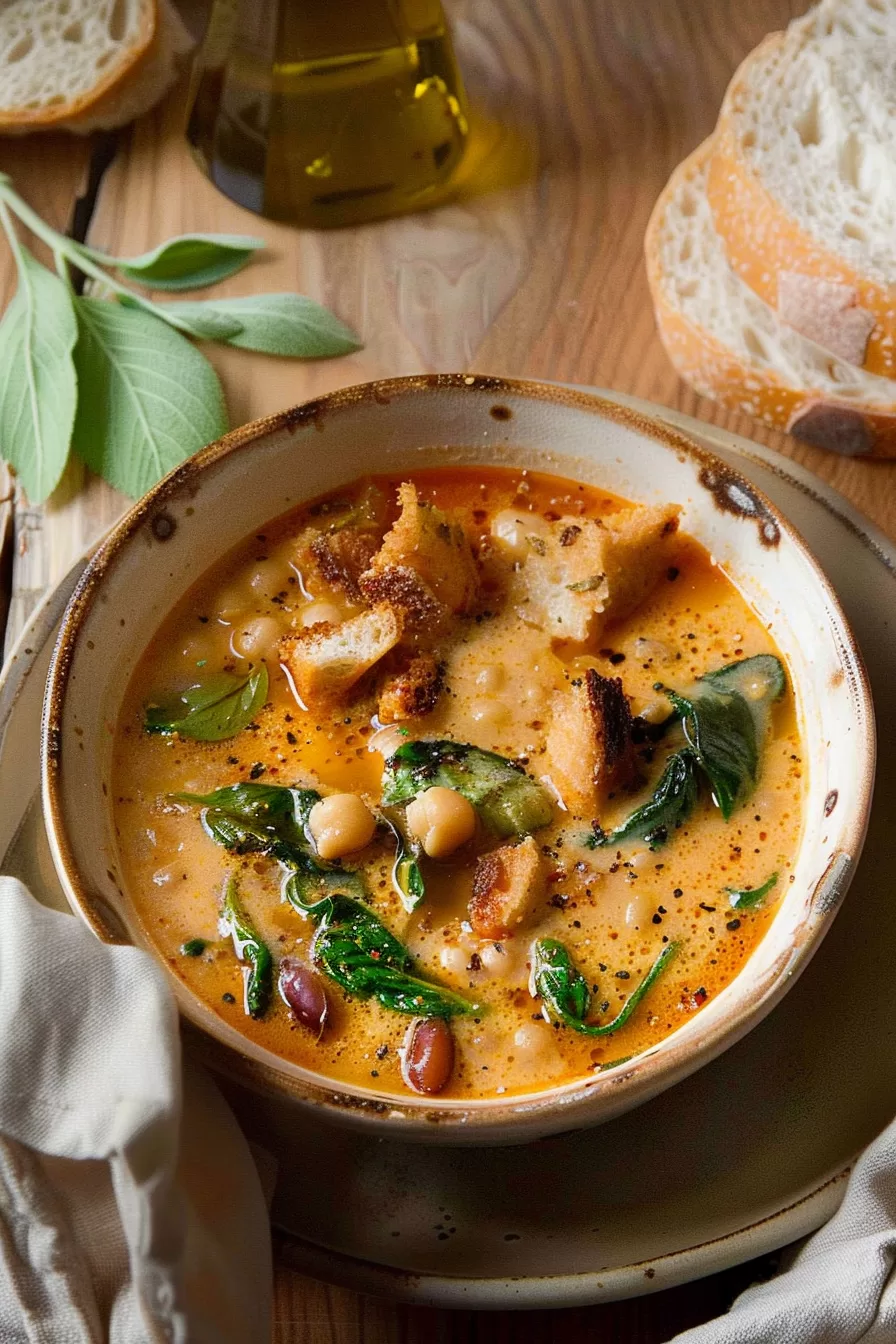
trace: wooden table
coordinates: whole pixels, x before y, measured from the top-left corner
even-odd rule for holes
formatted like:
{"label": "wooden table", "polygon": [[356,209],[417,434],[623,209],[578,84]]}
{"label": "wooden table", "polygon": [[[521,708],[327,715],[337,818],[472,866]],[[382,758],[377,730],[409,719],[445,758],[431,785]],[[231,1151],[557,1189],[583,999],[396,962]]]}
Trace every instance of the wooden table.
{"label": "wooden table", "polygon": [[[649,209],[674,165],[710,131],[727,81],[739,60],[765,34],[808,6],[801,0],[546,0],[458,0],[449,7],[475,112],[477,157],[459,200],[432,213],[329,234],[298,232],[251,217],[218,195],[193,166],[180,137],[184,88],[129,131],[88,141],[56,136],[1,142],[0,166],[49,221],[117,255],[139,252],[174,232],[213,230],[262,234],[271,247],[265,258],[225,284],[230,293],[296,288],[328,304],[363,335],[365,348],[348,359],[304,364],[207,347],[224,383],[234,425],[354,381],[424,370],[467,370],[605,385],[676,407],[766,442],[818,472],[892,535],[896,535],[893,466],[838,459],[771,433],[696,396],[676,379],[655,333],[640,250]],[[737,1291],[773,1265],[769,1260],[638,1301],[591,1309],[517,1314],[451,1313],[400,1307],[311,1282],[284,1268],[277,1272],[274,1337],[278,1344],[373,1344],[377,1341],[563,1341],[660,1341],[725,1309]],[[39,510],[18,499],[12,527],[5,530],[0,502],[0,623],[8,602],[7,640],[17,633],[39,596],[121,511],[126,501],[73,466],[50,505]],[[15,286],[12,260],[0,247],[0,304]]]}

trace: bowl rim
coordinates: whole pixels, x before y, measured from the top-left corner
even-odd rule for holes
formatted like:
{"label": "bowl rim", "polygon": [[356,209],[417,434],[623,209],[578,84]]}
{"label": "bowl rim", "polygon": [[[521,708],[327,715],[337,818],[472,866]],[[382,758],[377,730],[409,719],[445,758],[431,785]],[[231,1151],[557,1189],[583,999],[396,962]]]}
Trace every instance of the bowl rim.
{"label": "bowl rim", "polygon": [[[865,763],[841,833],[841,845],[807,900],[808,913],[753,991],[753,1001],[734,1017],[729,1013],[683,1044],[675,1031],[631,1061],[593,1075],[531,1093],[475,1100],[405,1097],[327,1080],[324,1075],[284,1063],[297,1073],[287,1073],[270,1050],[259,1060],[238,1049],[240,1033],[226,1024],[174,977],[170,982],[184,1026],[211,1067],[245,1086],[315,1106],[351,1124],[402,1120],[399,1132],[407,1137],[449,1129],[465,1131],[471,1136],[516,1129],[540,1134],[578,1128],[607,1119],[673,1085],[735,1044],[774,1008],[809,963],[840,904],[860,854],[870,815],[876,760],[875,718],[868,674],[850,623],[828,578],[799,532],[750,480],[673,425],[591,392],[542,381],[466,373],[408,375],[348,386],[236,428],[185,460],[131,506],[94,551],[64,611],[48,674],[41,733],[41,771],[43,804],[53,861],[69,903],[103,942],[123,941],[78,871],[66,824],[61,788],[62,719],[69,678],[83,625],[120,553],[145,523],[164,514],[164,502],[192,490],[194,479],[222,459],[249,449],[273,432],[321,424],[324,418],[367,402],[376,406],[438,390],[482,392],[556,404],[614,422],[693,460],[700,468],[699,483],[713,495],[718,508],[756,521],[761,545],[770,546],[784,533],[806,562],[843,634],[843,654],[854,670],[851,686],[858,718],[857,753]],[[588,1115],[600,1095],[603,1115]]]}

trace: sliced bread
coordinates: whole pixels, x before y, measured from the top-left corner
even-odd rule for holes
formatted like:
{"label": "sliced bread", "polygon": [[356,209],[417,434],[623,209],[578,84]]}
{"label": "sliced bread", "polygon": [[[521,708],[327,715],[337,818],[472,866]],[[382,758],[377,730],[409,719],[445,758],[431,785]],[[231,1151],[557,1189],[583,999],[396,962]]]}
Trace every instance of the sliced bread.
{"label": "sliced bread", "polygon": [[731,81],[719,119],[706,187],[716,226],[736,273],[790,325],[845,360],[887,377],[896,372],[896,0],[826,0],[782,33],[772,34],[747,57]]}
{"label": "sliced bread", "polygon": [[43,0],[8,0],[0,5],[0,131],[5,135],[52,128],[81,132],[124,124],[154,105],[177,74],[177,59],[193,44],[170,0]]}
{"label": "sliced bread", "polygon": [[846,363],[786,325],[730,267],[709,206],[706,188],[714,143],[706,141],[676,170],[654,208],[645,239],[647,269],[660,335],[675,369],[701,394],[818,445],[848,455],[896,456],[896,383]]}

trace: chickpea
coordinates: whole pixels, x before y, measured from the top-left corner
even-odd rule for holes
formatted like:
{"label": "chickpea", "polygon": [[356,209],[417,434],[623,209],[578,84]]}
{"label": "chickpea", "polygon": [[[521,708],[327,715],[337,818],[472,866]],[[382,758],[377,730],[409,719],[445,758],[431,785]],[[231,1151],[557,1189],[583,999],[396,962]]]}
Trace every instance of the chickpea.
{"label": "chickpea", "polygon": [[406,816],[409,828],[420,841],[426,854],[434,858],[446,857],[473,837],[476,823],[476,815],[473,807],[462,795],[451,789],[435,785],[421,794],[408,805]]}
{"label": "chickpea", "polygon": [[270,599],[286,588],[288,581],[288,570],[284,564],[275,560],[267,560],[258,562],[249,580],[250,587],[257,596]]}
{"label": "chickpea", "polygon": [[237,657],[249,659],[255,658],[271,651],[284,632],[281,624],[274,617],[253,617],[235,622],[231,639],[231,650]]}
{"label": "chickpea", "polygon": [[221,591],[215,599],[215,613],[218,619],[226,623],[230,623],[234,617],[245,611],[246,607],[251,603],[253,594],[235,586],[230,586]]}
{"label": "chickpea", "polygon": [[310,603],[301,613],[301,623],[306,628],[321,623],[327,623],[338,624],[342,622],[343,618],[342,612],[334,604],[324,601]]}
{"label": "chickpea", "polygon": [[320,857],[326,860],[334,860],[364,848],[372,840],[376,827],[376,821],[368,807],[358,795],[350,793],[336,793],[320,800],[311,810],[308,821],[308,827]]}

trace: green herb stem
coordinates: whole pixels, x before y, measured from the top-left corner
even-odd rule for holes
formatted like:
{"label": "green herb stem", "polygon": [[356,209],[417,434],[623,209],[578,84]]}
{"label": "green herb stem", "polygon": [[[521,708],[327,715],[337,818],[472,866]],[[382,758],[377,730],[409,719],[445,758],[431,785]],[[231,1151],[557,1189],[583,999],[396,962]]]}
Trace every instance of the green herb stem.
{"label": "green herb stem", "polygon": [[230,874],[225,883],[222,903],[221,926],[223,932],[232,937],[235,951],[240,961],[248,963],[245,975],[245,1006],[247,1014],[255,1018],[263,1017],[270,1001],[273,976],[273,960],[269,950],[240,904],[236,879]]}
{"label": "green herb stem", "polygon": [[617,1016],[607,1023],[591,1023],[586,1020],[591,1001],[591,992],[583,975],[577,968],[564,944],[554,939],[538,939],[533,946],[530,991],[534,997],[542,998],[543,1012],[548,1021],[567,1026],[581,1034],[596,1037],[611,1035],[624,1027],[677,951],[678,945],[670,942],[660,953],[643,979],[630,995]]}

